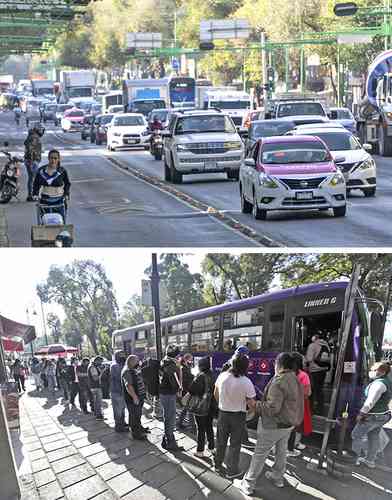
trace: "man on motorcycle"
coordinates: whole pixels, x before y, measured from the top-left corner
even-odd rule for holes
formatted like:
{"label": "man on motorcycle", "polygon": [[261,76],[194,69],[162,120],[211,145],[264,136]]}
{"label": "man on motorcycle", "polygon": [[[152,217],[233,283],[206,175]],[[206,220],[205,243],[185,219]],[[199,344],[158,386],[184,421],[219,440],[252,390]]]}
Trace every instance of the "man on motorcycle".
{"label": "man on motorcycle", "polygon": [[33,190],[33,182],[41,161],[42,150],[41,137],[43,135],[38,127],[35,127],[29,131],[26,141],[24,142],[25,150],[24,160],[28,178],[27,188],[28,190],[28,196],[26,201],[34,201],[32,192]]}
{"label": "man on motorcycle", "polygon": [[44,206],[41,213],[59,213],[63,218],[64,224],[66,219],[66,212],[69,199],[71,185],[66,169],[60,166],[60,153],[56,150],[51,150],[48,154],[48,164],[40,167],[35,177],[33,188],[33,196],[39,197],[39,203]]}
{"label": "man on motorcycle", "polygon": [[163,126],[157,115],[154,115],[153,120],[153,121],[150,126],[152,132],[159,130],[163,130]]}

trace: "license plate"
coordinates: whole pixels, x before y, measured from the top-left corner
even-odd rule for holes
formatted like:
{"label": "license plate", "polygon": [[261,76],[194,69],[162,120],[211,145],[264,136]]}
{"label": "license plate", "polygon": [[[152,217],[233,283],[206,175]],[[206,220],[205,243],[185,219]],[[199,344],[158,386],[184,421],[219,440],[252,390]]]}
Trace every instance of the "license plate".
{"label": "license plate", "polygon": [[135,140],[124,140],[124,143],[129,144],[135,144],[139,141]]}
{"label": "license plate", "polygon": [[312,200],[313,198],[313,192],[306,191],[304,192],[296,192],[296,199],[301,200]]}
{"label": "license plate", "polygon": [[206,161],[205,164],[205,170],[215,170],[217,167],[216,162],[214,161]]}

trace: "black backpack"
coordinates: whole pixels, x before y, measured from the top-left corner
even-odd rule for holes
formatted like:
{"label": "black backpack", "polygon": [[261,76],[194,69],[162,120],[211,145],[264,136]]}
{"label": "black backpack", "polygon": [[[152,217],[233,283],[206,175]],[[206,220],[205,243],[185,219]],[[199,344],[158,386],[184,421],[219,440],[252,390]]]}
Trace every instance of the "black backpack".
{"label": "black backpack", "polygon": [[314,360],[315,363],[319,366],[323,368],[327,368],[328,370],[331,368],[330,353],[329,347],[322,343],[320,351],[318,355]]}

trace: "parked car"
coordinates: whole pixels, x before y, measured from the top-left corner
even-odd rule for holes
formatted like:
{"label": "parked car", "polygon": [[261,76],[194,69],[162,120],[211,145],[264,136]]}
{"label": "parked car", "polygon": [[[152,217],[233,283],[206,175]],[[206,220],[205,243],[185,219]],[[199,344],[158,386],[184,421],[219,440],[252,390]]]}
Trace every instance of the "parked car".
{"label": "parked car", "polygon": [[342,125],[353,134],[357,134],[357,126],[356,121],[351,111],[347,108],[338,108],[332,107],[334,108],[330,108],[328,115],[331,120]]}
{"label": "parked car", "polygon": [[81,130],[85,114],[83,110],[76,108],[72,108],[72,109],[65,111],[63,117],[61,121],[61,127],[64,133],[65,132],[79,131]]}
{"label": "parked car", "polygon": [[140,113],[115,114],[107,130],[107,148],[113,151],[118,148],[141,147],[145,149],[149,149],[149,145],[150,135],[147,130],[147,122],[145,117]]}
{"label": "parked car", "polygon": [[369,144],[361,145],[358,139],[351,133],[343,127],[331,128],[319,128],[313,125],[313,129],[309,127],[304,130],[299,127],[291,132],[295,136],[306,135],[318,136],[327,146],[335,159],[342,156],[346,160],[338,165],[345,177],[348,192],[354,189],[360,189],[366,197],[373,197],[376,193],[376,164],[369,152],[373,147]]}
{"label": "parked car", "polygon": [[43,107],[41,113],[42,120],[45,124],[47,121],[51,121],[55,122],[56,120],[56,116],[57,104],[52,102],[48,102],[43,105]]}
{"label": "parked car", "polygon": [[55,125],[58,126],[61,124],[61,121],[65,112],[69,110],[74,108],[75,107],[71,104],[58,104],[56,108],[56,114],[55,121]]}
{"label": "parked car", "polygon": [[281,136],[259,139],[252,148],[240,169],[240,187],[241,207],[242,213],[253,213],[254,219],[265,220],[269,211],[296,210],[318,210],[325,211],[332,208],[335,217],[346,216],[346,187],[345,178],[336,164],[346,161],[343,157],[334,159],[324,142],[316,136]]}
{"label": "parked car", "polygon": [[108,114],[112,114],[121,113],[125,110],[124,109],[123,105],[111,105],[107,108],[106,113]]}
{"label": "parked car", "polygon": [[81,139],[84,140],[91,139],[91,132],[92,126],[94,122],[95,116],[91,114],[89,115],[85,115],[83,119],[81,133]]}
{"label": "parked car", "polygon": [[91,130],[90,138],[91,142],[100,145],[107,142],[107,132],[108,126],[111,122],[115,114],[102,114],[97,116],[96,115],[94,122],[92,123]]}
{"label": "parked car", "polygon": [[256,142],[260,138],[284,135],[295,127],[294,123],[289,121],[281,120],[278,119],[274,120],[260,120],[252,121],[250,125],[249,130],[248,137],[246,141],[246,153],[249,152]]}

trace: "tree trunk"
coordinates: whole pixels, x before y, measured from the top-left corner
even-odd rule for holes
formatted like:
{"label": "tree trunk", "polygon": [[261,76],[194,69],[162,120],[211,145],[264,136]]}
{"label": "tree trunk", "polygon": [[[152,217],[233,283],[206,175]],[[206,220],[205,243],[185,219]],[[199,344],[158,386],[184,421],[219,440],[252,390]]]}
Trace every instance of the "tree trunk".
{"label": "tree trunk", "polygon": [[332,69],[332,64],[329,65],[330,73],[330,77],[331,83],[333,90],[334,94],[335,102],[337,102],[338,96],[337,89],[336,85],[334,81]]}
{"label": "tree trunk", "polygon": [[95,355],[99,355],[98,350],[97,341],[95,333],[95,329],[93,330],[92,330],[88,336],[90,342]]}

